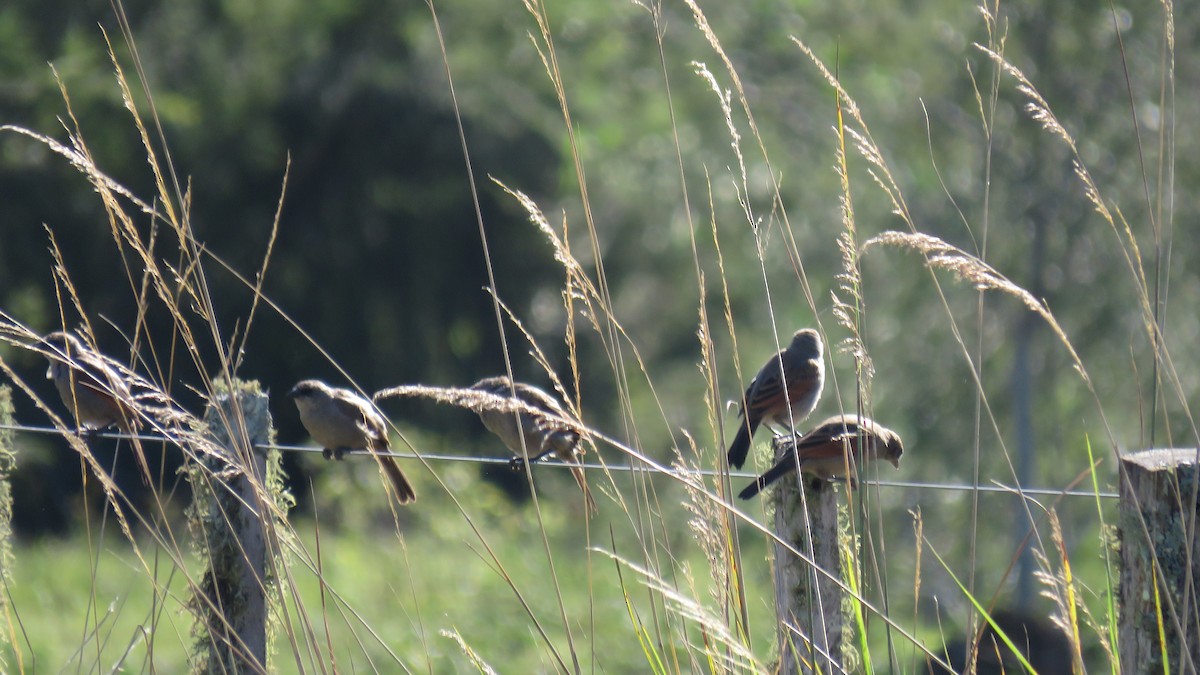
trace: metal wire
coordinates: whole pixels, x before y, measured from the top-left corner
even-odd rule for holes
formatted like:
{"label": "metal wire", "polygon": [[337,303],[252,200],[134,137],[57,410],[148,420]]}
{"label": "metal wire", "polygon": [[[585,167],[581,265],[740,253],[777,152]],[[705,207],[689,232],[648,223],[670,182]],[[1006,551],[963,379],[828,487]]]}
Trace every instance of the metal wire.
{"label": "metal wire", "polygon": [[[1116,499],[1119,495],[1115,492],[1094,492],[1083,490],[1065,490],[1050,488],[1019,488],[999,484],[974,486],[961,483],[940,483],[913,481],[872,480],[860,480],[864,484],[887,488],[966,492],[973,491],[1019,496],[1072,497],[1083,497],[1107,499]],[[403,459],[423,459],[427,461],[472,463],[509,466],[513,457],[493,457],[388,451],[377,454]],[[566,468],[582,468],[586,470],[622,471],[631,472],[661,471],[650,467],[626,464],[570,463],[556,462],[539,462],[539,466]],[[153,434],[131,434],[109,431],[100,431],[87,434],[91,437],[120,440],[136,439],[145,442],[159,442],[176,443],[175,439]],[[21,433],[36,433],[59,436],[61,432],[58,428],[13,424],[0,424],[0,430],[9,430]],[[323,453],[321,447],[274,444],[257,445],[256,449],[272,449],[288,452]],[[725,472],[713,470],[690,470],[683,473],[710,477],[724,475]],[[732,478],[756,478],[759,474],[732,470],[727,473]],[[351,454],[367,454],[365,450],[352,450]]]}

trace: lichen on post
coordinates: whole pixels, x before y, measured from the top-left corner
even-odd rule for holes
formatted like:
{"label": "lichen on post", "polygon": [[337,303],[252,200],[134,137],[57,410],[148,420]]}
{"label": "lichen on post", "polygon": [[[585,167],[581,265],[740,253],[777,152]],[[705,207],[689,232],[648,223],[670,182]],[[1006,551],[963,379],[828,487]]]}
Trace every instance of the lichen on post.
{"label": "lichen on post", "polygon": [[277,525],[291,502],[284,490],[278,450],[265,449],[275,441],[267,396],[256,383],[233,381],[233,392],[222,386],[214,392],[204,416],[208,440],[212,445],[195,455],[206,459],[187,468],[194,495],[188,518],[198,552],[208,563],[191,605],[196,616],[197,660],[200,672],[268,672],[267,660],[269,604],[278,578],[274,571],[279,550]]}

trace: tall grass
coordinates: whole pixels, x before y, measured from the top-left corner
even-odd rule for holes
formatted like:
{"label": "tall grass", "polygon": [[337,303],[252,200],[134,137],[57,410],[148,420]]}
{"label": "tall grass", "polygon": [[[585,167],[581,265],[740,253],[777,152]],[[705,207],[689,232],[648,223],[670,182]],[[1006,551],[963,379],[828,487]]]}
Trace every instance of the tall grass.
{"label": "tall grass", "polygon": [[[509,375],[515,360],[532,360],[565,403],[569,425],[581,434],[601,469],[588,472],[601,509],[591,518],[578,495],[530,481],[532,519],[458,467],[426,460],[431,432],[395,419],[393,432],[421,465],[422,501],[410,510],[375,508],[365,516],[353,483],[377,481],[372,467],[312,486],[315,521],[294,522],[280,483],[259,484],[255,502],[272,552],[273,671],[771,672],[778,664],[775,635],[796,633],[774,617],[766,551],[781,540],[768,529],[765,508],[734,503],[724,450],[729,418],[725,405],[748,380],[761,356],[741,354],[738,337],[771,335],[775,345],[799,323],[816,325],[834,351],[827,406],[887,420],[873,389],[881,372],[871,329],[883,309],[868,304],[873,282],[865,261],[915,253],[928,272],[927,300],[953,336],[958,352],[944,357],[968,368],[962,394],[977,401],[971,450],[972,484],[979,487],[985,434],[996,439],[1018,507],[1030,526],[1027,542],[1075,672],[1118,667],[1114,579],[1098,459],[1080,474],[1096,495],[1096,535],[1064,531],[1059,500],[1046,505],[1025,492],[992,401],[1000,389],[984,375],[987,296],[1017,305],[1046,326],[1089,395],[1112,461],[1123,444],[1091,372],[1109,365],[1087,363],[1051,306],[989,261],[992,146],[1000,97],[1016,93],[1049,142],[1066,147],[1080,192],[1091,204],[1125,263],[1121,279],[1137,295],[1137,315],[1153,349],[1154,400],[1185,416],[1193,438],[1199,437],[1187,400],[1192,388],[1167,349],[1162,312],[1171,190],[1146,195],[1152,232],[1139,232],[1092,174],[1076,141],[1028,76],[1005,56],[1007,35],[999,3],[979,7],[988,43],[975,46],[989,72],[975,85],[986,179],[974,205],[953,204],[976,243],[974,253],[924,229],[902,178],[847,85],[802,37],[793,37],[798,59],[833,92],[825,116],[834,132],[827,163],[837,178],[840,224],[823,236],[841,264],[834,283],[814,283],[807,271],[813,261],[775,158],[788,150],[775,145],[741,68],[698,2],[686,2],[692,25],[718,65],[693,62],[692,72],[712,94],[729,139],[730,159],[724,172],[689,154],[681,131],[662,5],[638,3],[654,32],[694,277],[670,302],[695,302],[695,395],[686,405],[702,410],[700,428],[678,428],[671,411],[680,392],[668,392],[622,310],[605,260],[622,254],[595,214],[589,172],[553,15],[542,2],[525,0],[531,38],[560,111],[576,194],[557,198],[580,205],[556,223],[519,187],[495,181],[524,211],[561,267],[566,369],[556,369],[518,311],[511,309],[490,262],[489,225],[478,215],[478,230]],[[195,484],[221,491],[225,472],[240,468],[213,440],[201,415],[180,405],[179,379],[209,401],[235,385],[254,356],[243,351],[260,311],[277,314],[336,367],[338,361],[263,290],[277,237],[290,236],[277,211],[261,261],[252,275],[235,269],[198,242],[189,216],[193,197],[174,167],[130,28],[121,22],[132,65],[109,49],[117,84],[142,143],[154,194],[138,197],[96,165],[64,85],[68,141],[9,125],[0,129],[41,143],[86,177],[100,200],[137,316],[133,326],[96,327],[50,232],[60,328],[79,326],[93,345],[101,331],[127,338],[129,357],[114,365],[136,385],[132,404],[146,428],[167,441],[133,440],[139,449],[184,450]],[[64,614],[85,616],[67,651],[54,652],[19,629],[40,599],[9,591],[6,666],[19,669],[83,667],[162,670],[201,662],[189,637],[204,611],[203,572],[172,500],[175,477],[157,475],[149,505],[131,501],[86,440],[8,364],[0,368],[51,422],[104,494],[105,511],[87,520],[87,567]],[[967,562],[954,561],[925,530],[936,501],[909,510],[872,484],[847,494],[844,566],[824,571],[842,589],[857,636],[849,663],[871,671],[923,672],[927,663],[985,662],[996,650],[1014,652],[1017,666],[1033,671],[1016,635],[996,620],[1020,551],[1004,551],[997,580],[976,575],[977,562],[1000,550],[974,491]],[[489,408],[543,414],[469,389],[398,383],[374,397],[417,396],[470,410]],[[763,323],[746,321],[731,286],[732,254],[750,242]],[[209,280],[212,274],[233,275],[252,299],[243,322],[220,326]],[[17,587],[66,556],[55,544],[23,548],[34,569],[12,568]],[[6,312],[0,316],[0,339],[19,348],[40,351],[37,332]],[[902,226],[893,230],[863,224],[859,206],[884,203]],[[456,79],[434,2],[428,4],[457,116]],[[1100,574],[1087,578],[1075,544],[1088,537],[1103,558]],[[1173,7],[1166,3],[1164,81],[1173,89]],[[1161,170],[1140,169],[1146,184],[1172,168],[1171,133],[1157,139]],[[470,141],[459,118],[459,134],[477,214],[481,214]],[[977,292],[973,316],[961,316],[953,297],[959,284]],[[1167,601],[1172,623],[1185,626],[1196,607]],[[170,323],[169,343],[151,341],[149,321]],[[967,634],[963,653],[951,653],[949,623]],[[599,402],[589,394],[602,379],[616,400]],[[689,190],[692,175],[704,175],[704,199]],[[597,353],[607,370],[585,369],[587,353]],[[648,446],[644,438],[671,438],[669,451]],[[789,553],[812,562],[813,548]],[[1148,272],[1144,247],[1155,251]],[[737,212],[736,225],[717,216]]]}

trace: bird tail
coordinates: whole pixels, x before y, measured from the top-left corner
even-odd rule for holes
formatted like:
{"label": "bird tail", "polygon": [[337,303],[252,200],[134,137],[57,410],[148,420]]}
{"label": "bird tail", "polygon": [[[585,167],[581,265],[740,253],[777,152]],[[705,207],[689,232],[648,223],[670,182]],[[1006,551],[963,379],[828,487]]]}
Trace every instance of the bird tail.
{"label": "bird tail", "polygon": [[137,436],[141,429],[141,422],[138,418],[136,412],[128,406],[122,404],[117,400],[119,414],[116,421],[116,425],[121,432],[129,436],[129,442],[140,469],[144,483],[151,488],[154,484],[154,479],[141,441]]}
{"label": "bird tail", "polygon": [[574,465],[570,470],[575,480],[583,492],[587,506],[587,510],[589,514],[597,513],[598,509],[587,484],[585,474],[583,468]]}
{"label": "bird tail", "polygon": [[751,499],[766,487],[788,473],[794,471],[794,456],[788,455],[755,480],[755,482],[749,485],[738,494],[739,498],[743,500]]}
{"label": "bird tail", "polygon": [[140,431],[142,427],[142,423],[136,410],[130,406],[123,403],[118,400],[117,403],[119,414],[116,423],[119,429],[126,434],[133,435]]}
{"label": "bird tail", "polygon": [[740,468],[744,465],[750,448],[752,435],[758,424],[746,421],[739,424],[738,432],[728,450],[728,463],[735,468]]}
{"label": "bird tail", "polygon": [[154,487],[154,478],[147,460],[144,447],[139,439],[131,436],[130,441],[132,451],[138,464],[142,479],[146,486],[150,487]]}
{"label": "bird tail", "polygon": [[393,492],[401,505],[409,504],[417,500],[415,491],[399,467],[395,459],[389,456],[376,455],[381,468],[391,484]]}

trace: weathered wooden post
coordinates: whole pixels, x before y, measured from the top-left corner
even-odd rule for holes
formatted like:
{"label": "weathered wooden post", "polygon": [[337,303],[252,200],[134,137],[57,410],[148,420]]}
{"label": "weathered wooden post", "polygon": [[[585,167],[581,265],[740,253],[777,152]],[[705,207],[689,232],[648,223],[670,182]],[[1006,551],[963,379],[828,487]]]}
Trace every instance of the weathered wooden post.
{"label": "weathered wooden post", "polygon": [[1121,561],[1120,584],[1120,620],[1118,640],[1122,672],[1129,673],[1165,672],[1164,655],[1172,673],[1195,673],[1200,662],[1200,631],[1197,627],[1197,591],[1200,574],[1200,539],[1196,530],[1198,473],[1197,448],[1142,451],[1123,456],[1118,527]]}
{"label": "weathered wooden post", "polygon": [[198,541],[209,564],[194,605],[205,633],[201,638],[207,645],[207,672],[236,673],[267,673],[266,631],[268,607],[268,569],[267,525],[274,516],[274,498],[269,489],[267,451],[261,448],[273,440],[268,398],[255,383],[234,383],[235,392],[215,392],[204,417],[212,442],[223,450],[224,458],[211,457],[201,466],[192,467],[190,478],[194,493],[193,516],[201,531]]}
{"label": "weathered wooden post", "polygon": [[[12,580],[10,576],[13,557],[11,545],[13,504],[10,477],[16,462],[16,449],[14,443],[14,432],[10,429],[0,429],[0,579],[6,588]],[[10,426],[14,424],[11,391],[9,386],[0,386],[0,424]],[[4,593],[0,595],[0,615],[8,616],[8,594]],[[0,630],[0,645],[11,645],[13,636],[9,630]],[[15,655],[17,670],[24,670],[20,650],[13,650]],[[0,655],[0,669],[7,672],[13,664],[9,664]]]}
{"label": "weathered wooden post", "polygon": [[[774,554],[774,574],[780,661],[779,673],[783,675],[836,671],[830,664],[842,664],[843,592],[834,582],[782,545],[776,542]],[[814,489],[811,477],[804,475],[799,484],[793,475],[776,482],[772,498],[775,509],[775,532],[781,540],[797,551],[808,555],[810,539],[815,564],[836,578],[841,575],[837,494],[831,485],[825,484]],[[791,453],[795,439],[784,435],[776,439],[774,445],[776,458]],[[807,518],[804,511],[805,501],[809,509]]]}

